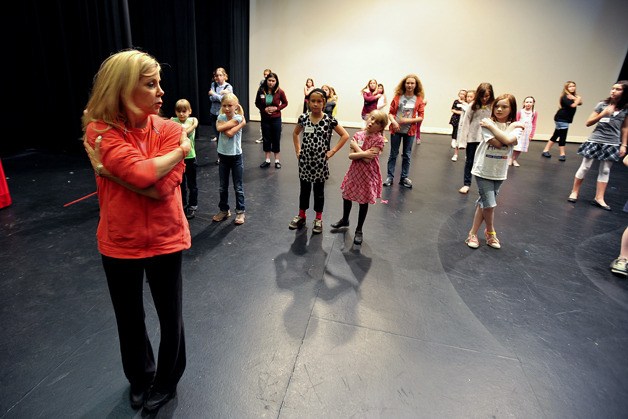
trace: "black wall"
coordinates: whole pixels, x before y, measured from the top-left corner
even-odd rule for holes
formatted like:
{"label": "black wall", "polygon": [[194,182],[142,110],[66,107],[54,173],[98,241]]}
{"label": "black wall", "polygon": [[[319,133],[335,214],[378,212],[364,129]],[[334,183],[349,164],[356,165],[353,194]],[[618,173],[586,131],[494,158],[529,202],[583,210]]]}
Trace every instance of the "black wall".
{"label": "black wall", "polygon": [[5,55],[5,65],[10,69],[7,90],[16,94],[9,111],[17,123],[26,123],[18,136],[1,137],[0,142],[0,157],[27,149],[42,149],[68,151],[82,151],[80,117],[87,101],[93,78],[103,60],[111,54],[125,48],[134,47],[150,53],[162,64],[162,87],[165,91],[163,112],[164,116],[174,116],[174,102],[184,97],[191,101],[194,115],[204,124],[209,124],[209,102],[207,97],[213,69],[224,66],[248,116],[248,44],[249,4],[247,0],[232,0],[221,3],[199,0],[21,0],[10,7],[8,15],[19,29],[12,37],[17,47],[8,50],[20,52]]}

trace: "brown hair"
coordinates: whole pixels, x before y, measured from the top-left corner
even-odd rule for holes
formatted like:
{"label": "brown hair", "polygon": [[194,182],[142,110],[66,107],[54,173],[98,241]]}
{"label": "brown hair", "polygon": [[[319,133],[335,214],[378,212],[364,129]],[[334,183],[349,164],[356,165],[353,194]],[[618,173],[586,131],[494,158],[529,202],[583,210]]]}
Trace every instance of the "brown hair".
{"label": "brown hair", "polygon": [[[511,94],[506,93],[499,96],[495,98],[494,103],[497,103],[502,100],[507,100],[511,109],[508,118],[508,123],[511,123],[515,121],[517,112],[517,105],[515,96]],[[495,107],[494,105],[491,114],[491,119],[496,120],[494,113],[495,111]]]}
{"label": "brown hair", "polygon": [[415,96],[423,98],[424,96],[424,92],[422,84],[418,76],[414,74],[409,74],[403,78],[395,88],[395,94],[399,96],[403,95],[405,91],[405,83],[407,79],[412,78],[414,79],[416,83],[414,91]]}

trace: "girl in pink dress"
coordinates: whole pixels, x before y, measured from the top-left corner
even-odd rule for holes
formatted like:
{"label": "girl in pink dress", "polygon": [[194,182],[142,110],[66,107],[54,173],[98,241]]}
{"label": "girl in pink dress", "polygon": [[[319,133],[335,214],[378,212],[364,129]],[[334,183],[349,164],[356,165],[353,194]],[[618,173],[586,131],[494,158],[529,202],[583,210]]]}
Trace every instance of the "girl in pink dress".
{"label": "girl in pink dress", "polygon": [[368,204],[376,204],[376,199],[381,197],[382,183],[379,161],[379,155],[384,145],[384,139],[383,132],[388,122],[388,116],[384,111],[376,110],[370,113],[366,119],[366,128],[355,133],[350,143],[351,151],[349,155],[351,163],[341,185],[343,201],[343,217],[337,222],[331,225],[334,230],[349,226],[349,217],[353,200],[359,204],[359,214],[354,239],[354,245],[361,245],[363,240],[362,228],[368,211]]}

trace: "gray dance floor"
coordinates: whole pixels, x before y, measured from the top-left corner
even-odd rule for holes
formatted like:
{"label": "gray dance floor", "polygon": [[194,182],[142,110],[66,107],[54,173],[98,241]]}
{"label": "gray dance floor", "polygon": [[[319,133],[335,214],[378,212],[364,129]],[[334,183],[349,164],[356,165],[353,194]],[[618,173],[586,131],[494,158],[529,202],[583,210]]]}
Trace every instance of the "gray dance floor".
{"label": "gray dance floor", "polygon": [[[332,175],[327,184],[323,235],[311,235],[313,212],[309,210],[307,229],[292,231],[286,227],[297,211],[299,187],[291,124],[284,124],[281,170],[258,168],[263,158],[256,121],[247,125],[243,139],[247,217],[244,226],[210,221],[218,206],[216,147],[202,126],[198,142],[200,201],[197,217],[190,222],[194,246],[184,253],[184,309],[188,365],[178,388],[178,396],[156,414],[160,418],[626,418],[628,414],[628,281],[611,275],[609,264],[618,255],[621,234],[628,223],[628,214],[622,211],[628,197],[628,168],[614,164],[606,197],[611,213],[592,206],[597,164],[585,181],[578,204],[566,202],[578,164],[577,144],[568,144],[568,161],[541,158],[542,142],[534,142],[504,183],[496,212],[496,226],[503,249],[470,249],[463,243],[473,217],[476,186],[468,196],[456,192],[462,184],[463,159],[452,163],[449,136],[423,134],[423,144],[413,147],[411,171],[412,191],[398,184],[400,158],[394,185],[384,190],[382,202],[371,206],[365,223],[363,246],[353,247],[353,228],[337,234],[328,226],[339,219],[343,209],[339,186],[349,163],[344,150],[330,161]],[[0,251],[1,323],[5,334],[1,344],[0,418],[143,418],[144,412],[130,409],[127,383],[122,372],[115,321],[95,240],[99,206],[94,196],[67,206],[63,205],[96,191],[94,178],[84,154],[31,151],[2,158],[14,204],[0,211]],[[145,298],[150,336],[157,344],[160,332],[147,286]],[[354,205],[350,224],[357,223],[357,209]],[[384,150],[381,165],[385,169],[389,149]]]}

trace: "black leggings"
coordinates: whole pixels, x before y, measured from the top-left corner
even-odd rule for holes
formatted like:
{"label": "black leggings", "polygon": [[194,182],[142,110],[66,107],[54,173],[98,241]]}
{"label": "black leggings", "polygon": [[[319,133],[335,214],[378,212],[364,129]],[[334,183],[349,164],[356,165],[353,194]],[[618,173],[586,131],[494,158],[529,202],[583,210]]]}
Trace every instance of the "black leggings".
{"label": "black leggings", "polygon": [[549,141],[556,142],[557,137],[559,146],[565,146],[566,142],[567,135],[568,129],[555,129],[553,134]]}
{"label": "black leggings", "polygon": [[324,190],[325,182],[311,182],[303,180],[300,180],[299,210],[307,210],[309,207],[310,197],[313,185],[314,197],[314,212],[323,212],[324,204]]}
{"label": "black leggings", "polygon": [[[368,208],[369,204],[365,203],[363,204],[359,204],[358,223],[356,227],[356,231],[361,231],[368,212]],[[348,221],[352,206],[352,201],[343,198],[343,219],[346,223]]]}
{"label": "black leggings", "polygon": [[467,143],[465,151],[466,156],[464,170],[464,186],[471,186],[472,182],[472,175],[471,171],[474,163],[475,154],[479,143]]}

